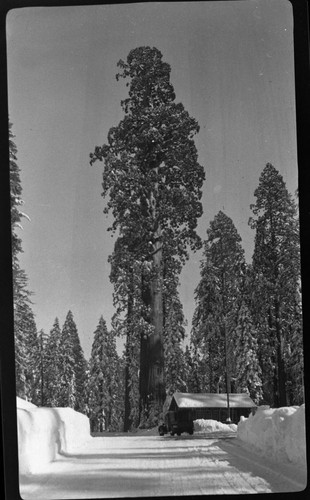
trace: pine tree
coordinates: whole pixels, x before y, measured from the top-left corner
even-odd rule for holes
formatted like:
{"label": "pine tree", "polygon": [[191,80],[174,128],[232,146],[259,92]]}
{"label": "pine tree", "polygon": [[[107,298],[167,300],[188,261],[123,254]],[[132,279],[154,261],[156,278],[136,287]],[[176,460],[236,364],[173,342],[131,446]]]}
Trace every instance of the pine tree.
{"label": "pine tree", "polygon": [[224,375],[223,369],[225,366],[225,348],[223,330],[221,326],[223,323],[223,314],[221,290],[216,268],[212,263],[205,259],[201,264],[201,279],[195,291],[196,308],[193,316],[191,338],[191,344],[195,363],[197,392],[219,392],[219,387]]}
{"label": "pine tree", "polygon": [[37,363],[39,348],[36,325],[33,312],[29,304],[20,300],[16,300],[15,304],[14,319],[14,323],[16,344],[15,351],[16,373],[16,385],[17,395],[21,398],[32,401],[35,405],[37,402],[37,395],[36,397],[39,375]]}
{"label": "pine tree", "polygon": [[80,342],[79,336],[76,324],[74,320],[72,312],[68,311],[64,328],[65,330],[65,327],[71,340],[72,347],[72,351],[74,362],[73,367],[74,371],[75,389],[74,388],[75,395],[74,400],[74,404],[73,408],[77,411],[84,413],[85,412],[86,398],[86,362]]}
{"label": "pine tree", "polygon": [[287,372],[287,405],[299,405],[303,404],[305,400],[304,387],[304,355],[303,342],[301,301],[299,293],[296,299],[295,319],[288,328],[288,339],[285,355],[285,360]]}
{"label": "pine tree", "polygon": [[[296,205],[292,197],[288,192],[283,178],[273,166],[268,163],[260,176],[259,185],[255,191],[256,203],[250,206],[254,215],[249,222],[251,226],[255,231],[255,244],[253,258],[253,283],[252,312],[258,334],[260,364],[263,371],[263,380],[264,398],[271,404],[277,406],[285,406],[287,402],[288,384],[292,383],[292,372],[288,365],[290,358],[288,351],[294,337],[295,344],[302,345],[300,298],[299,294],[300,280],[299,232]],[[302,371],[302,359],[298,368]]]}
{"label": "pine tree", "polygon": [[119,429],[120,424],[115,405],[118,390],[117,375],[118,359],[115,338],[112,332],[108,331],[106,323],[101,315],[97,328],[94,333],[94,342],[93,340],[90,362],[89,385],[88,394],[89,392],[89,407],[91,426],[93,432],[106,430],[114,430]]}
{"label": "pine tree", "polygon": [[236,312],[240,303],[242,286],[245,270],[244,250],[241,245],[241,239],[231,219],[220,210],[211,223],[207,233],[208,237],[205,243],[203,258],[201,265],[201,279],[195,291],[196,307],[193,318],[193,326],[191,336],[191,342],[201,354],[201,363],[204,367],[205,378],[200,381],[205,387],[209,387],[209,392],[230,391],[230,377],[234,372],[234,344],[236,324]]}
{"label": "pine tree", "polygon": [[237,392],[248,392],[253,401],[258,404],[262,397],[262,391],[261,370],[258,359],[258,351],[257,334],[248,307],[242,302],[238,315],[237,325],[235,333],[234,344],[234,358],[236,362],[236,367],[235,372],[236,376],[236,380],[235,380]]}
{"label": "pine tree", "polygon": [[163,272],[164,280],[163,296],[164,302],[164,355],[165,377],[165,386],[167,395],[172,394],[176,391],[186,392],[187,368],[184,352],[182,348],[182,344],[185,338],[185,322],[182,304],[179,297],[178,290],[179,282],[178,275],[180,271],[179,267],[176,269],[177,264],[166,255],[165,261],[164,274]]}
{"label": "pine tree", "polygon": [[26,378],[27,366],[29,362],[29,353],[27,346],[25,335],[25,329],[27,322],[28,313],[30,312],[30,300],[29,296],[30,294],[27,288],[28,284],[28,279],[24,272],[19,269],[15,269],[13,275],[14,323],[15,356],[16,387],[17,395],[22,398],[27,398]]}
{"label": "pine tree", "polygon": [[141,348],[145,341],[143,337],[146,337],[149,330],[149,323],[147,322],[148,312],[144,306],[142,297],[143,279],[143,261],[138,259],[139,255],[137,249],[133,250],[132,243],[128,238],[123,237],[116,240],[113,254],[108,258],[111,265],[111,270],[110,279],[114,286],[113,299],[117,311],[112,319],[112,324],[115,335],[125,337],[124,370],[124,406],[125,410],[124,415],[124,432],[138,427],[140,420],[141,405],[140,396],[139,371],[143,361],[140,356]]}
{"label": "pine tree", "polygon": [[186,345],[184,354],[185,364],[187,368],[186,388],[187,388],[186,392],[193,393],[197,393],[202,392],[202,388],[200,368],[200,360],[198,351],[193,344],[188,345],[190,346]]}
{"label": "pine tree", "polygon": [[114,400],[114,423],[112,427],[111,425],[111,430],[120,431],[124,431],[125,408],[124,405],[125,381],[125,360],[124,355],[120,356],[116,355],[116,365],[115,380],[116,390]]}
{"label": "pine tree", "polygon": [[21,222],[23,218],[30,218],[20,209],[23,204],[22,195],[22,188],[20,176],[20,170],[17,164],[17,148],[13,140],[14,136],[12,132],[12,124],[9,122],[9,156],[10,178],[11,216],[12,240],[12,263],[13,279],[14,325],[15,355],[16,388],[18,396],[31,400],[35,393],[35,389],[34,385],[37,377],[35,361],[38,348],[37,341],[37,332],[33,312],[31,308],[31,293],[28,288],[28,278],[24,270],[20,268],[19,255],[22,251],[22,241],[17,233],[18,229],[22,229]]}
{"label": "pine tree", "polygon": [[9,122],[9,156],[10,178],[10,187],[11,209],[12,242],[12,250],[13,270],[19,270],[18,254],[23,251],[22,248],[22,241],[16,232],[18,228],[22,229],[21,221],[24,218],[30,219],[25,213],[20,210],[20,207],[25,203],[22,199],[22,188],[20,176],[20,170],[17,164],[17,147],[13,140],[14,136],[12,132],[12,124]]}
{"label": "pine tree", "polygon": [[56,317],[52,328],[49,335],[46,346],[46,389],[47,387],[46,396],[46,406],[55,407],[61,406],[60,399],[61,370],[60,361],[61,337],[61,331],[58,318]]}
{"label": "pine tree", "polygon": [[111,229],[131,241],[131,248],[137,247],[138,259],[145,266],[143,300],[149,313],[149,332],[141,339],[140,394],[143,408],[148,406],[148,401],[154,401],[160,409],[165,398],[164,383],[164,355],[163,276],[165,247],[169,244],[171,250],[182,262],[187,256],[187,248],[195,249],[199,246],[200,240],[195,230],[198,217],[202,215],[201,189],[204,178],[204,171],[197,161],[198,157],[193,137],[199,130],[198,124],[184,109],[183,104],[174,104],[175,96],[170,79],[170,66],[162,61],[162,55],[157,48],[140,47],[129,52],[127,62],[119,61],[120,73],[117,77],[129,78],[129,97],[121,102],[125,116],[118,126],[110,129],[108,136],[108,144],[97,148],[91,156],[91,164],[98,159],[105,162],[103,177],[103,196],[110,195],[105,212],[112,211],[114,219]]}
{"label": "pine tree", "polygon": [[38,358],[37,362],[38,376],[37,399],[37,406],[47,406],[47,396],[48,392],[47,381],[47,367],[46,350],[48,339],[48,337],[45,333],[43,329],[41,329],[38,335]]}
{"label": "pine tree", "polygon": [[74,322],[72,313],[70,310],[67,314],[62,330],[59,351],[60,382],[59,401],[59,406],[75,408],[77,399],[77,384],[75,368],[75,355],[74,350],[75,346],[72,332],[77,330]]}

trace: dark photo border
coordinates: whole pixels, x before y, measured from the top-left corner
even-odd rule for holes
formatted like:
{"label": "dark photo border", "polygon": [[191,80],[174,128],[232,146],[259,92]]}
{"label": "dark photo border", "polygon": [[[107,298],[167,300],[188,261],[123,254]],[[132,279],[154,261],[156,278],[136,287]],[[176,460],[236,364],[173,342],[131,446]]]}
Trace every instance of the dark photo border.
{"label": "dark photo border", "polygon": [[[61,1],[53,0],[1,0],[0,7],[0,80],[1,84],[0,115],[1,124],[0,147],[1,166],[0,171],[0,183],[1,189],[0,204],[1,227],[2,239],[0,256],[1,282],[0,317],[0,386],[3,475],[2,498],[13,500],[20,498],[19,491],[17,444],[17,415],[16,408],[13,310],[10,209],[8,139],[8,105],[6,45],[6,15],[11,10],[25,7],[95,5],[118,3],[124,2],[113,2],[68,0]],[[309,402],[309,370],[307,366],[307,342],[310,329],[309,310],[310,243],[310,117],[309,24],[309,0],[289,0],[293,6],[294,24],[294,42],[297,142],[299,185],[299,201],[301,236],[302,291],[304,333],[305,371],[305,388],[306,402]],[[304,492],[291,494],[294,499],[309,494],[309,485]],[[309,458],[309,427],[307,427],[307,445]],[[307,424],[309,421],[309,412],[306,406]],[[125,2],[126,3],[142,3],[140,2]]]}

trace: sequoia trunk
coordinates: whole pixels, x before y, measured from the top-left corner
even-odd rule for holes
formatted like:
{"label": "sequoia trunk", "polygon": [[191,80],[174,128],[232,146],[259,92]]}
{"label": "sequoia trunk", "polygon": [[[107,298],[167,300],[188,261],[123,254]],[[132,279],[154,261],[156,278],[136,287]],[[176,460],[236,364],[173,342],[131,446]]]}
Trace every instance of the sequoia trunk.
{"label": "sequoia trunk", "polygon": [[148,389],[148,393],[152,401],[156,402],[160,406],[163,404],[165,396],[164,381],[164,361],[163,338],[163,317],[162,264],[162,245],[159,237],[160,233],[158,229],[158,236],[154,245],[153,261],[154,277],[151,283],[150,289],[151,307],[151,319],[154,330],[149,339],[149,366]]}
{"label": "sequoia trunk", "polygon": [[127,314],[127,329],[126,348],[125,381],[125,402],[124,425],[124,432],[131,430],[132,421],[130,416],[131,412],[130,395],[130,387],[131,383],[130,376],[129,366],[131,359],[131,353],[130,344],[131,346],[133,332],[132,331],[132,325],[133,303],[133,295],[132,284],[129,291],[128,299]]}
{"label": "sequoia trunk", "polygon": [[283,352],[283,335],[281,331],[280,324],[280,309],[279,302],[280,301],[276,300],[275,305],[275,316],[276,340],[277,366],[277,382],[278,404],[280,406],[286,406],[287,404],[286,381],[286,377]]}

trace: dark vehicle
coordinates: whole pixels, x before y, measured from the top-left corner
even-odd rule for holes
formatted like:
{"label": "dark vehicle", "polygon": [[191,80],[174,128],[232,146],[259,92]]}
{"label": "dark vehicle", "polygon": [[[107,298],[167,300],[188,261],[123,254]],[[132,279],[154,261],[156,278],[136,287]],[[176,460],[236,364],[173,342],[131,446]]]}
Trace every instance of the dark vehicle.
{"label": "dark vehicle", "polygon": [[159,435],[162,436],[165,434],[169,433],[173,436],[176,433],[179,437],[184,431],[192,435],[194,431],[194,426],[191,412],[187,410],[179,411],[169,411],[165,413],[164,423],[160,424],[158,428]]}

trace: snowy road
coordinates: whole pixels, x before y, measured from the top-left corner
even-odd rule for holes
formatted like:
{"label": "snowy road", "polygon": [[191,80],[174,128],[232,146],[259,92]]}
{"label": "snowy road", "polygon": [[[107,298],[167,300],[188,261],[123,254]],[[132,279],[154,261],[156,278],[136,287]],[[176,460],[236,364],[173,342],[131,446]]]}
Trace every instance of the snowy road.
{"label": "snowy road", "polygon": [[214,434],[172,437],[126,435],[92,438],[91,442],[72,455],[61,456],[54,462],[49,465],[46,473],[21,478],[20,485],[21,496],[25,499],[62,499],[171,496],[193,495],[258,493],[300,491],[306,487],[306,473],[299,467],[273,463],[255,454],[236,438],[234,434]]}

